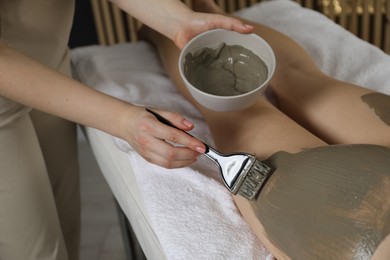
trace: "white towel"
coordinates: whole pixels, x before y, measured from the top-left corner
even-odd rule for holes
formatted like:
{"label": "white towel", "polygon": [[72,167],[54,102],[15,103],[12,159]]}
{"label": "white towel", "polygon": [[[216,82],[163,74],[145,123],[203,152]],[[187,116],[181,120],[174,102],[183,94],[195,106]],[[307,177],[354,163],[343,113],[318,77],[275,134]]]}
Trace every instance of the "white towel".
{"label": "white towel", "polygon": [[[236,208],[229,193],[224,187],[218,173],[209,161],[202,159],[192,167],[174,170],[167,170],[150,164],[143,159],[124,141],[114,138],[119,148],[128,153],[129,161],[133,166],[139,186],[150,221],[168,259],[264,259],[269,255],[242,218]],[[375,47],[357,38],[318,13],[303,8],[289,0],[277,0],[265,2],[239,12],[240,16],[272,27],[288,35],[302,45],[325,72],[337,78],[390,94],[390,60],[388,56]],[[144,41],[139,43],[118,45],[110,47],[91,47],[81,48],[73,51],[73,60],[79,77],[87,84],[109,94],[139,105],[157,107],[182,113],[196,124],[196,129],[191,133],[209,144],[213,144],[209,131],[200,114],[192,105],[180,96],[164,72],[154,49]]]}

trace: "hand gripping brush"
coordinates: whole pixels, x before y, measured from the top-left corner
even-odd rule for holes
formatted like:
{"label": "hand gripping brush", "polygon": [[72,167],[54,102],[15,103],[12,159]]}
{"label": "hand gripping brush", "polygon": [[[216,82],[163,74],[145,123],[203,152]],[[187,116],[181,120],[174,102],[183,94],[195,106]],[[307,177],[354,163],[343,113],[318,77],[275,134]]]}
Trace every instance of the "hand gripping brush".
{"label": "hand gripping brush", "polygon": [[[259,160],[251,154],[244,153],[224,154],[216,150],[210,146],[204,143],[206,148],[205,156],[211,160],[218,166],[225,185],[232,194],[238,194],[252,201],[258,195],[273,171],[270,167]],[[160,115],[146,108],[146,110],[155,116],[160,122],[177,129],[172,123]],[[187,134],[191,136],[188,132]]]}

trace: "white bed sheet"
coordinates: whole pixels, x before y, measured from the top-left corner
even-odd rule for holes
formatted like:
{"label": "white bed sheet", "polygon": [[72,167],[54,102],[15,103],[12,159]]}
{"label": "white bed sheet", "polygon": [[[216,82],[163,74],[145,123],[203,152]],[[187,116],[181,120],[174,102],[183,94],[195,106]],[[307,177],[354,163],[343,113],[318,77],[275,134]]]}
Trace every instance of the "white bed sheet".
{"label": "white bed sheet", "polygon": [[[149,164],[140,157],[124,142],[95,129],[86,128],[87,135],[101,169],[121,207],[129,219],[148,259],[264,259],[269,255],[240,216],[229,194],[221,182],[218,174],[207,160],[202,160],[191,168],[180,169],[171,171]],[[323,71],[339,79],[355,83],[390,95],[390,58],[377,48],[362,41],[318,13],[302,8],[289,0],[276,0],[259,4],[239,12],[240,16],[268,25],[288,35],[302,45],[315,60]],[[213,143],[208,130],[201,116],[192,105],[181,98],[164,73],[154,49],[144,42],[107,47],[95,46],[80,48],[72,51],[74,68],[80,80],[101,91],[139,105],[164,108],[183,113],[197,124],[197,128],[192,134],[211,144]]]}

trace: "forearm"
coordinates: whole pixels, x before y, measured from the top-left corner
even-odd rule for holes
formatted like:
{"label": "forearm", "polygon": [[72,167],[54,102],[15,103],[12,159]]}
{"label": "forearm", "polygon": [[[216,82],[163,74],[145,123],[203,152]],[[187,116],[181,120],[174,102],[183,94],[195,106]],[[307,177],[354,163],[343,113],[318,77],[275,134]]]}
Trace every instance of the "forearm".
{"label": "forearm", "polygon": [[150,27],[164,35],[173,41],[179,48],[183,48],[187,42],[197,35],[206,31],[217,28],[235,31],[241,33],[252,33],[253,27],[247,24],[243,23],[240,19],[226,16],[219,13],[211,14],[207,14],[202,12],[198,12],[195,7],[197,4],[210,6],[211,0],[198,0],[193,2],[195,11],[193,11],[180,1],[178,0],[146,0],[142,1],[128,0],[110,0],[120,8]]}
{"label": "forearm", "polygon": [[64,75],[50,69],[0,43],[0,95],[8,98],[22,104],[75,122],[97,128],[117,136],[121,137],[120,122],[121,118],[125,113],[129,113],[132,108],[135,110],[137,108],[114,98],[106,95],[84,85]]}
{"label": "forearm", "polygon": [[140,1],[132,0],[109,0],[123,10],[139,20],[163,34],[172,40],[174,40],[175,35],[177,34],[181,24],[185,17],[189,15],[192,11],[183,3],[177,0],[144,0]]}

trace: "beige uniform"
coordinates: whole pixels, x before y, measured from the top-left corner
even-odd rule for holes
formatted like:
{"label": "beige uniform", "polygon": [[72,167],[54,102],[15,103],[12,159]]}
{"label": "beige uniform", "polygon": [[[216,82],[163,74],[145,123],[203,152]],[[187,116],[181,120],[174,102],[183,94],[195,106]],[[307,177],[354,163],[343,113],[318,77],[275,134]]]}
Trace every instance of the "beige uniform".
{"label": "beige uniform", "polygon": [[[28,108],[0,96],[0,259],[14,260],[27,259],[78,259],[80,223],[79,181],[77,157],[76,127],[73,123],[36,111],[32,111]],[[0,39],[11,47],[54,69],[70,75],[67,44],[73,17],[74,5],[74,0],[0,0]]]}

